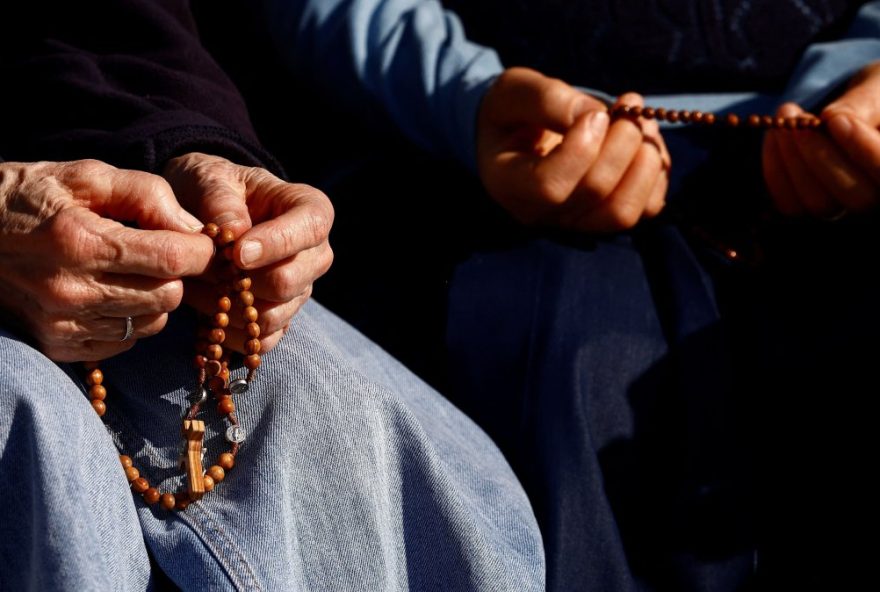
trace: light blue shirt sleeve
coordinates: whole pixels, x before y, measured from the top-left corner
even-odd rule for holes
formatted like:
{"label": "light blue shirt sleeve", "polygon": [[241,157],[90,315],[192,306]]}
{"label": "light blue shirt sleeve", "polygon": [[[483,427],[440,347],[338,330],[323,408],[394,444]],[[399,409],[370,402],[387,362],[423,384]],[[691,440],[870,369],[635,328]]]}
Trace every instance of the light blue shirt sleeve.
{"label": "light blue shirt sleeve", "polygon": [[453,156],[471,169],[475,168],[475,123],[481,99],[495,78],[503,69],[497,54],[492,50],[468,41],[458,18],[435,0],[263,0],[272,37],[281,54],[294,71],[308,74],[309,78],[352,105],[366,100],[378,103],[407,136],[422,146],[438,154]]}
{"label": "light blue shirt sleeve", "polygon": [[824,102],[848,80],[864,66],[880,59],[880,1],[871,1],[861,7],[845,36],[839,40],[816,44],[809,47],[800,61],[782,97],[782,101],[794,101],[809,110],[818,111]]}

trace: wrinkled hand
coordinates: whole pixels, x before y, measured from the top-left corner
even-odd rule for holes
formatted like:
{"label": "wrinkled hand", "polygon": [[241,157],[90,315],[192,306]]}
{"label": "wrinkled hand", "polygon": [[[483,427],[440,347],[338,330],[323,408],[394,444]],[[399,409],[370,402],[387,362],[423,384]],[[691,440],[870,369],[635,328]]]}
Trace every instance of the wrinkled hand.
{"label": "wrinkled hand", "polygon": [[[858,213],[873,210],[880,200],[880,61],[867,67],[852,79],[846,92],[822,111],[821,116],[826,125],[827,132],[774,130],[767,133],[763,147],[763,166],[765,181],[777,207],[782,213],[790,215],[806,214],[822,218],[833,218],[848,212]],[[800,115],[803,111],[797,104],[787,103],[778,110],[779,115],[788,117]]]}
{"label": "wrinkled hand", "polygon": [[[333,218],[333,209],[327,197],[317,189],[304,185],[287,183],[263,169],[240,166],[222,158],[198,153],[191,153],[169,161],[164,173],[181,203],[203,221],[216,223],[222,228],[232,230],[237,240],[234,250],[234,263],[242,269],[249,270],[260,318],[262,348],[265,352],[275,346],[287,329],[293,316],[311,295],[313,282],[330,268],[333,256],[328,237]],[[185,300],[206,315],[216,312],[217,281],[209,275],[187,281]],[[239,315],[231,315],[225,344],[241,352],[245,340],[244,322]]]}
{"label": "wrinkled hand", "polygon": [[[168,313],[181,303],[183,287],[180,277],[205,272],[212,253],[211,241],[199,233],[202,224],[179,206],[167,183],[159,177],[141,172],[121,170],[97,161],[80,161],[65,163],[0,163],[0,272],[5,290],[0,291],[0,307],[6,320],[29,334],[44,354],[56,361],[96,361],[129,349],[137,338],[153,335],[164,327]],[[127,315],[134,317],[134,338],[122,343]],[[137,224],[137,229],[124,225],[121,221]]]}
{"label": "wrinkled hand", "polygon": [[[525,68],[511,68],[503,73],[485,95],[478,118],[477,153],[479,173],[489,194],[522,223],[533,225],[546,225],[591,232],[609,232],[631,228],[642,218],[657,215],[665,205],[670,157],[655,121],[621,119],[610,123],[605,105],[562,82]],[[618,102],[642,106],[642,98],[634,93],[621,96]]]}

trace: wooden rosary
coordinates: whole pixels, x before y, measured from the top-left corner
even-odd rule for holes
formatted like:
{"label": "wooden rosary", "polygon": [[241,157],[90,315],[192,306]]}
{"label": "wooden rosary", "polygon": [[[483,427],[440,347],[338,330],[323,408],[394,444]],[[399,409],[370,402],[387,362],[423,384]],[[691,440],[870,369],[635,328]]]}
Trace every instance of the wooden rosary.
{"label": "wooden rosary", "polygon": [[721,126],[731,128],[745,127],[755,129],[781,129],[785,130],[806,129],[815,129],[824,125],[821,119],[811,114],[805,114],[794,117],[787,117],[753,114],[743,117],[731,113],[721,116],[709,112],[667,109],[661,107],[641,106],[618,104],[608,108],[609,115],[613,118],[625,118],[636,119],[640,117],[647,119],[654,119],[671,123],[692,124],[707,126]]}
{"label": "wooden rosary", "polygon": [[[217,310],[210,323],[203,324],[196,347],[195,365],[198,370],[198,390],[189,397],[190,407],[182,423],[182,430],[185,446],[180,463],[185,470],[185,488],[174,493],[161,492],[142,476],[130,457],[122,454],[119,458],[133,492],[140,495],[148,505],[158,504],[166,510],[184,510],[190,502],[198,500],[224,479],[227,471],[233,468],[240,443],[244,440],[244,433],[237,421],[233,396],[247,391],[261,362],[259,353],[261,349],[259,315],[255,307],[250,278],[233,264],[234,237],[231,230],[220,230],[215,223],[205,225],[204,232],[215,241],[215,245],[229,265],[221,276],[229,280],[230,290],[241,305],[247,336],[244,346],[244,365],[248,370],[246,378],[231,380],[229,367],[230,355],[222,346],[226,338],[225,333],[233,303],[228,295],[219,296],[216,304]],[[215,464],[205,471],[203,467],[205,422],[196,418],[202,406],[212,396],[216,400],[216,412],[230,423],[224,435],[230,444],[229,450],[219,455]],[[103,374],[97,362],[85,364],[92,407],[100,417],[106,413],[106,389],[103,385]]]}

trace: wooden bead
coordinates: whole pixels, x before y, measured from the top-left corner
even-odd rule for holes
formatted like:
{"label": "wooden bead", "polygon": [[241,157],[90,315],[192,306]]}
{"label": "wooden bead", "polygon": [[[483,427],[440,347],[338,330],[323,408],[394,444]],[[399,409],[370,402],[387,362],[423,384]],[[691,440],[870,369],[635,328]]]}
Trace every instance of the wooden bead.
{"label": "wooden bead", "polygon": [[707,125],[714,125],[716,122],[716,115],[713,113],[705,113],[703,117],[703,123]]}
{"label": "wooden bead", "polygon": [[143,493],[143,498],[145,502],[149,505],[156,504],[160,499],[161,495],[158,489],[154,487],[150,487],[145,491]]}
{"label": "wooden bead", "polygon": [[223,481],[225,477],[225,471],[221,466],[217,465],[213,465],[207,470],[207,475],[211,477],[215,483],[219,483]]}
{"label": "wooden bead", "polygon": [[761,118],[757,115],[753,114],[748,116],[747,121],[747,125],[752,128],[758,128],[761,124]]}
{"label": "wooden bead", "polygon": [[667,113],[666,117],[667,121],[671,122],[672,123],[676,123],[680,120],[680,115],[678,111],[676,110],[669,110]]}
{"label": "wooden bead", "polygon": [[254,301],[254,297],[252,292],[246,290],[239,293],[239,299],[242,305],[246,307],[252,306]]}
{"label": "wooden bead", "polygon": [[131,486],[133,490],[137,493],[145,493],[150,486],[148,481],[144,477],[140,477],[131,482]]}
{"label": "wooden bead", "polygon": [[652,107],[644,107],[642,111],[642,117],[649,120],[654,118],[655,116],[655,109]]}
{"label": "wooden bead", "polygon": [[215,485],[213,478],[209,475],[203,475],[203,482],[204,492],[208,492],[212,491]]}
{"label": "wooden bead", "polygon": [[95,368],[88,374],[87,378],[87,382],[91,385],[98,385],[102,384],[103,380],[103,374],[101,370],[97,368]]}
{"label": "wooden bead", "polygon": [[199,369],[203,369],[208,359],[203,355],[199,354],[194,357],[193,363],[195,367]]}
{"label": "wooden bead", "polygon": [[774,118],[769,115],[765,115],[761,117],[761,126],[766,129],[772,128],[774,124]]}
{"label": "wooden bead", "polygon": [[226,382],[221,376],[215,375],[209,379],[207,385],[210,390],[213,394],[218,395],[224,390],[226,386]]}
{"label": "wooden bead", "polygon": [[121,455],[120,454],[119,459],[123,468],[127,469],[133,466],[133,462],[131,458],[129,456],[125,455]]}
{"label": "wooden bead", "polygon": [[93,409],[100,418],[106,413],[106,405],[102,400],[98,399],[92,399],[91,402]]}
{"label": "wooden bead", "polygon": [[235,290],[240,292],[250,290],[252,285],[252,281],[250,277],[241,277],[235,282],[234,287]]}
{"label": "wooden bead", "polygon": [[740,118],[734,113],[728,113],[725,119],[726,124],[731,127],[738,127],[740,122]]}
{"label": "wooden bead", "polygon": [[222,364],[217,360],[209,360],[206,364],[205,370],[207,375],[211,377],[218,375],[222,370]]}
{"label": "wooden bead", "polygon": [[234,234],[232,230],[227,228],[220,231],[217,237],[217,244],[221,246],[227,245],[231,243],[235,240]]}
{"label": "wooden bead", "polygon": [[655,115],[656,119],[660,121],[664,121],[665,120],[667,115],[667,111],[665,108],[661,107],[655,109]]}
{"label": "wooden bead", "polygon": [[140,477],[140,473],[139,473],[138,469],[132,466],[125,469],[126,478],[130,482],[132,482]]}
{"label": "wooden bead", "polygon": [[223,354],[223,350],[221,346],[217,344],[212,344],[207,347],[205,351],[207,357],[214,361],[219,361]]}
{"label": "wooden bead", "polygon": [[773,119],[773,127],[777,129],[783,129],[787,128],[787,122],[788,124],[788,119],[780,116]]}
{"label": "wooden bead", "polygon": [[224,381],[228,383],[230,377],[230,373],[228,367],[224,366],[223,367],[217,376],[221,377]]}
{"label": "wooden bead", "polygon": [[694,111],[691,115],[691,121],[698,124],[703,122],[704,118],[704,114],[702,111],[696,110],[698,111]]}
{"label": "wooden bead", "polygon": [[89,393],[92,400],[104,400],[106,397],[106,388],[102,385],[96,384],[91,386]]}
{"label": "wooden bead", "polygon": [[223,296],[218,299],[217,303],[217,307],[220,312],[227,312],[231,309],[232,303],[230,299],[226,296]]}
{"label": "wooden bead", "polygon": [[208,338],[212,344],[222,344],[225,340],[226,336],[224,330],[220,328],[215,328],[210,331]]}
{"label": "wooden bead", "polygon": [[261,362],[260,356],[256,354],[252,354],[245,357],[244,363],[247,368],[253,370],[257,369],[260,366]]}
{"label": "wooden bead", "polygon": [[161,495],[160,502],[161,506],[165,509],[170,511],[174,508],[176,504],[176,500],[174,495],[170,493],[165,493]]}
{"label": "wooden bead", "polygon": [[233,454],[228,452],[220,454],[218,461],[218,465],[222,468],[226,470],[230,470],[234,467],[235,463],[235,458]]}
{"label": "wooden bead", "polygon": [[204,226],[203,232],[209,237],[213,239],[218,235],[219,231],[219,226],[214,223],[209,223]]}
{"label": "wooden bead", "polygon": [[247,306],[244,310],[242,314],[243,319],[249,323],[258,321],[259,314],[256,308],[252,306]]}
{"label": "wooden bead", "polygon": [[217,408],[217,412],[221,415],[229,415],[235,411],[235,406],[233,401],[231,397],[223,397],[218,401]]}
{"label": "wooden bead", "polygon": [[249,337],[254,338],[258,338],[261,332],[259,324],[255,323],[248,323],[246,327],[246,331]]}
{"label": "wooden bead", "polygon": [[261,343],[259,339],[251,339],[246,342],[245,346],[245,350],[247,354],[258,354],[261,349]]}
{"label": "wooden bead", "polygon": [[221,328],[226,328],[229,323],[229,317],[227,313],[223,312],[219,312],[214,315],[213,321],[215,326]]}

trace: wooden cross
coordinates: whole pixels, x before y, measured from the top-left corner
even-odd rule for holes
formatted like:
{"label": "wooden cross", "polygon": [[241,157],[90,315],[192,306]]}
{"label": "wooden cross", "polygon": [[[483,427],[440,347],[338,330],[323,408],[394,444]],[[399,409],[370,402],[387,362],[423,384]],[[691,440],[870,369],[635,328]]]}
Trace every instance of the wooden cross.
{"label": "wooden cross", "polygon": [[183,434],[187,444],[184,462],[186,467],[189,499],[193,501],[199,500],[205,493],[203,476],[202,457],[202,445],[205,433],[205,425],[203,421],[186,419],[183,423]]}

